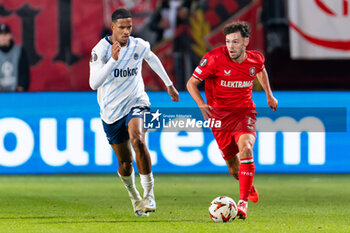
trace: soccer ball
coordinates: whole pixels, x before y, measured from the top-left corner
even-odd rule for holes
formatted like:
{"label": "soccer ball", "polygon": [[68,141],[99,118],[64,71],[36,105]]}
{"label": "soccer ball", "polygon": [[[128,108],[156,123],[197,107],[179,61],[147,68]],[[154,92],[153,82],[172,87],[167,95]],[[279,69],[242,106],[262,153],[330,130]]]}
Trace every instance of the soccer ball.
{"label": "soccer ball", "polygon": [[209,215],[211,219],[215,222],[231,222],[234,220],[237,215],[237,206],[235,202],[232,198],[225,196],[221,196],[216,198],[210,203],[209,210]]}

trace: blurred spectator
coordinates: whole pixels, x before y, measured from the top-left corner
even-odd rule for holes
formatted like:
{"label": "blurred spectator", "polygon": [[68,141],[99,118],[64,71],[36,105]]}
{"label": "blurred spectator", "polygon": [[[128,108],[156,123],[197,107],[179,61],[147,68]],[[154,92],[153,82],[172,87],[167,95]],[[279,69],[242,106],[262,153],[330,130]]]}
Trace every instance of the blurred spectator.
{"label": "blurred spectator", "polygon": [[177,12],[178,8],[182,5],[183,1],[181,0],[162,0],[153,15],[150,22],[150,29],[156,33],[156,44],[164,39],[173,39],[175,31],[177,18],[178,16]]}
{"label": "blurred spectator", "polygon": [[183,0],[180,7],[178,7],[177,14],[176,27],[174,39],[174,52],[175,72],[177,87],[180,90],[185,90],[185,85],[187,81],[191,76],[194,69],[198,64],[199,61],[195,55],[191,47],[192,38],[190,25],[189,21],[190,17],[196,9],[198,4],[198,0]]}
{"label": "blurred spectator", "polygon": [[10,29],[8,25],[2,23],[0,26],[0,91],[5,91],[9,92],[12,91],[16,91],[20,92],[27,91],[29,87],[30,77],[29,66],[27,58],[25,51],[23,47],[18,45],[14,45],[13,36]]}
{"label": "blurred spectator", "polygon": [[198,65],[200,58],[195,57],[191,47],[192,38],[190,25],[189,23],[189,19],[191,15],[197,7],[199,2],[198,0],[162,0],[153,15],[150,21],[150,29],[156,33],[156,38],[155,43],[158,43],[164,40],[172,39],[173,41],[174,62],[175,68],[176,85],[179,90],[185,90],[185,84],[192,74],[193,69]]}

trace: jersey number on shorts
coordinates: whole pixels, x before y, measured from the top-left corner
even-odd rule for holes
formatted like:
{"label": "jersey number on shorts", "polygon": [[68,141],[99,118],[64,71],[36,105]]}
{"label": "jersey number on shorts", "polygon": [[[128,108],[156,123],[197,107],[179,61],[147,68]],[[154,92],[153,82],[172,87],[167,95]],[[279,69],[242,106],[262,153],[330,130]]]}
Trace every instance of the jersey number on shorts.
{"label": "jersey number on shorts", "polygon": [[251,124],[252,122],[252,118],[250,117],[248,117],[248,124]]}
{"label": "jersey number on shorts", "polygon": [[133,111],[132,115],[141,115],[141,110],[139,109],[133,109]]}

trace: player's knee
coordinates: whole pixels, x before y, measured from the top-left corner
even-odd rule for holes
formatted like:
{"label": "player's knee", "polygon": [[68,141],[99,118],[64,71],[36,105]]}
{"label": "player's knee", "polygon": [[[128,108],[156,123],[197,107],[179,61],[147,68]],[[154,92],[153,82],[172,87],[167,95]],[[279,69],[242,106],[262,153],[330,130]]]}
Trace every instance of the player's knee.
{"label": "player's knee", "polygon": [[137,150],[141,149],[145,147],[145,141],[143,136],[142,133],[137,133],[133,134],[130,138],[130,140],[132,144],[134,149]]}

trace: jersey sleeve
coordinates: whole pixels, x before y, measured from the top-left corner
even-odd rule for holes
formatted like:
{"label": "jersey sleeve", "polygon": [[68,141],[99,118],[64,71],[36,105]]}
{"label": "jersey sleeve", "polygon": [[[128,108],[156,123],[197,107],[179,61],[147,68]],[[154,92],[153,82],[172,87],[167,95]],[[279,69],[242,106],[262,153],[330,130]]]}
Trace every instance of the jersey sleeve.
{"label": "jersey sleeve", "polygon": [[135,39],[139,41],[137,42],[144,47],[144,54],[143,56],[146,61],[152,57],[152,53],[151,49],[150,44],[149,42],[142,39],[140,38]]}
{"label": "jersey sleeve", "polygon": [[94,90],[95,90],[102,85],[102,84],[107,78],[109,74],[117,64],[117,61],[115,60],[111,57],[107,63],[106,62],[104,56],[105,51],[98,47],[96,47],[92,50],[91,54],[90,63],[90,72],[89,81],[90,87]]}
{"label": "jersey sleeve", "polygon": [[192,76],[200,81],[202,81],[208,78],[209,77],[214,75],[215,69],[215,61],[214,57],[207,53],[201,60],[199,64],[194,71],[192,75]]}
{"label": "jersey sleeve", "polygon": [[155,73],[162,79],[166,86],[170,86],[173,85],[173,84],[166,72],[161,62],[157,56],[152,52],[150,52],[150,57],[147,59],[145,59],[146,61]]}
{"label": "jersey sleeve", "polygon": [[264,69],[265,67],[264,62],[265,64],[265,58],[263,54],[257,51],[256,50],[257,58],[257,73],[258,73]]}
{"label": "jersey sleeve", "polygon": [[104,65],[105,63],[102,52],[101,53],[101,49],[97,48],[94,48],[91,53],[90,62],[90,67],[99,67]]}

